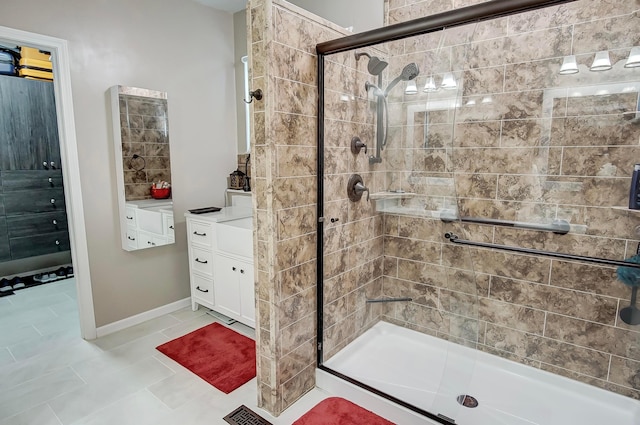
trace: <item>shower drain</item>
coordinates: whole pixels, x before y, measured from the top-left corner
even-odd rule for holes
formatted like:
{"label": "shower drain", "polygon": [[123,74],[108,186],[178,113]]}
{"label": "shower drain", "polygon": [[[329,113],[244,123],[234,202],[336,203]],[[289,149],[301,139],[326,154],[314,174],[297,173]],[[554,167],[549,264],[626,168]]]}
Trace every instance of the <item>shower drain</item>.
{"label": "shower drain", "polygon": [[232,425],[272,425],[272,424],[248,408],[246,406],[242,405],[226,416],[223,419],[227,422]]}
{"label": "shower drain", "polygon": [[468,395],[459,395],[457,398],[457,402],[463,406],[466,407],[471,408],[475,408],[479,405],[478,401],[475,397]]}

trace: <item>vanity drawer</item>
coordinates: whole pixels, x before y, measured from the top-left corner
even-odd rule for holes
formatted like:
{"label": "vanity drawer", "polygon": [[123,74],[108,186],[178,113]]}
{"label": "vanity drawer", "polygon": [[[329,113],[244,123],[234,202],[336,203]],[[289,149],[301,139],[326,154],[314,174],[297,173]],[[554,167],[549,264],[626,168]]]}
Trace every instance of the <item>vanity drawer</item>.
{"label": "vanity drawer", "polygon": [[126,209],[125,207],[125,218],[127,225],[135,228],[137,225],[136,215],[135,213],[136,209],[134,208],[127,207]]}
{"label": "vanity drawer", "polygon": [[191,264],[191,270],[204,274],[208,276],[213,276],[213,252],[194,247],[192,247],[191,250],[192,255]]}
{"label": "vanity drawer", "polygon": [[126,230],[126,241],[127,245],[130,249],[134,250],[138,249],[138,240],[137,231],[134,229],[128,227]]}
{"label": "vanity drawer", "polygon": [[163,213],[164,221],[164,231],[167,236],[170,240],[175,238],[174,225],[174,220],[173,215]]}
{"label": "vanity drawer", "polygon": [[198,299],[205,301],[213,306],[214,302],[214,285],[213,278],[207,278],[194,273],[193,272],[191,276],[192,290],[192,297]]}
{"label": "vanity drawer", "polygon": [[154,233],[146,232],[142,230],[138,229],[137,232],[138,245],[138,249],[148,248],[165,245],[167,244],[167,238],[161,235],[157,235]]}
{"label": "vanity drawer", "polygon": [[213,246],[213,227],[212,223],[201,222],[189,220],[189,238],[190,242],[210,248]]}

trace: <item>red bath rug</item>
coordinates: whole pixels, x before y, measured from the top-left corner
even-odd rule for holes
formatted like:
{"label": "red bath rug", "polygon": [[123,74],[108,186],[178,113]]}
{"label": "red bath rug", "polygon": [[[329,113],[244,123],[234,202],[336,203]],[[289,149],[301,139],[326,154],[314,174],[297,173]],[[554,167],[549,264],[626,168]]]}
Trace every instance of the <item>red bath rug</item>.
{"label": "red bath rug", "polygon": [[204,380],[225,393],[231,392],[256,376],[255,341],[232,330],[218,323],[213,323],[183,336],[156,347],[161,352],[190,370]]}
{"label": "red bath rug", "polygon": [[322,401],[293,423],[293,425],[389,425],[395,425],[395,424],[347,400],[337,397],[331,397]]}

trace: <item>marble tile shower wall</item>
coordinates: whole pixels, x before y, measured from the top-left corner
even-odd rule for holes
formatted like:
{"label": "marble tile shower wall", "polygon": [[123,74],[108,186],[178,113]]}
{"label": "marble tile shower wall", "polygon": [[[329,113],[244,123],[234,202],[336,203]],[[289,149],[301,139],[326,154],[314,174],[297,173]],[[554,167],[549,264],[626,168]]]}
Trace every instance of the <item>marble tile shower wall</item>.
{"label": "marble tile shower wall", "polygon": [[248,6],[247,22],[249,29],[251,82],[253,89],[261,88],[265,94],[262,101],[253,103],[252,165],[251,169],[254,203],[256,207],[254,241],[257,258],[257,325],[259,405],[275,415],[279,414],[315,385],[316,337],[316,232],[317,148],[317,63],[315,48],[317,43],[347,35],[343,29],[287,2],[274,0],[251,0]]}
{"label": "marble tile shower wall", "polygon": [[[368,158],[374,149],[375,121],[375,105],[368,101],[365,86],[366,81],[377,84],[376,78],[367,72],[368,59],[364,56],[357,60],[353,51],[344,52],[325,57],[325,81],[324,212],[326,223],[324,229],[324,316],[323,355],[325,361],[366,330],[380,320],[382,305],[378,303],[366,303],[367,299],[381,298],[382,292],[383,250],[383,220],[381,215],[376,213],[373,202],[366,201],[366,195],[358,202],[350,202],[346,190],[349,178],[354,174],[359,174],[372,193],[382,190],[387,166],[370,167]],[[350,146],[353,137],[359,137],[367,146],[367,153],[363,149],[357,154],[352,153]],[[372,49],[361,50],[374,56],[382,56],[382,52]]]}
{"label": "marble tile shower wall", "polygon": [[[123,162],[124,166],[125,197],[127,201],[145,199],[151,199],[150,188],[152,183],[163,180],[171,183],[167,109],[167,103],[165,99],[153,99],[130,95],[120,94],[120,101]],[[143,158],[132,158],[136,154]]]}
{"label": "marble tile shower wall", "polygon": [[[615,268],[546,258],[455,246],[444,241],[443,234],[451,230],[466,239],[621,260],[636,253],[640,216],[621,207],[626,206],[633,164],[640,161],[640,127],[634,119],[638,103],[638,91],[575,95],[567,89],[611,82],[640,81],[640,68],[622,68],[631,47],[640,44],[639,1],[610,1],[580,1],[387,44],[395,67],[391,76],[409,62],[417,62],[422,72],[417,85],[424,85],[427,75],[453,71],[461,85],[457,99],[461,106],[453,110],[428,111],[412,106],[424,104],[429,94],[407,97],[397,94],[391,100],[393,131],[384,159],[389,164],[386,183],[419,194],[404,204],[407,210],[437,210],[456,204],[461,215],[523,221],[570,220],[574,231],[567,235],[486,226],[447,224],[425,216],[384,215],[384,268],[383,291],[386,296],[413,296],[413,303],[388,306],[383,319],[465,344],[476,344],[479,349],[631,397],[640,398],[640,328],[627,326],[619,318],[619,310],[629,304],[630,291],[616,279]],[[387,0],[387,24],[392,24],[480,2]],[[615,68],[607,73],[588,72],[595,52],[608,49]],[[581,73],[570,76],[557,75],[564,54],[576,53]]]}

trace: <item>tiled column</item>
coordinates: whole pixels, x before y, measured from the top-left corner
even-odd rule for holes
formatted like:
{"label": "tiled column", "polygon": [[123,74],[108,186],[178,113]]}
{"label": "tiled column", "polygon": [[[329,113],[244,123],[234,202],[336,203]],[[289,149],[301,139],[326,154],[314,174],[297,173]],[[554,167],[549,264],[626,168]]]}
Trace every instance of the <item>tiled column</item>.
{"label": "tiled column", "polygon": [[338,27],[286,2],[259,0],[248,3],[248,18],[252,90],[263,89],[264,99],[253,103],[252,162],[254,200],[256,209],[254,243],[257,261],[257,325],[259,405],[276,416],[315,386],[316,266],[316,147],[317,93],[315,45],[320,42],[343,36],[345,32]]}

